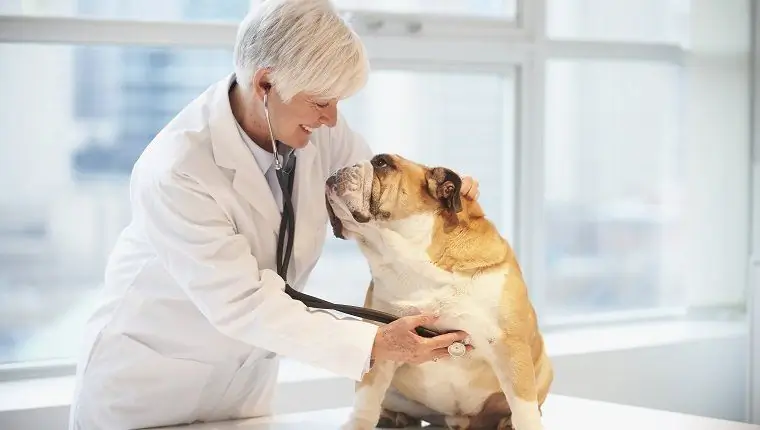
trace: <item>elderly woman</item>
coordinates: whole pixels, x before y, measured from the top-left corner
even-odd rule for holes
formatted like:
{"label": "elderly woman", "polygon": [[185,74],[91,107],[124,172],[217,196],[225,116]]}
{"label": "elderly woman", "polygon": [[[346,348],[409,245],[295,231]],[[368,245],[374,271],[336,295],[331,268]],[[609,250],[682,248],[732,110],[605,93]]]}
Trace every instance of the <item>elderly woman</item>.
{"label": "elderly woman", "polygon": [[[368,62],[363,45],[326,0],[269,0],[250,14],[240,26],[235,48],[235,73],[214,84],[179,113],[147,147],[135,165],[131,179],[132,220],[120,236],[107,265],[102,302],[88,323],[78,366],[75,397],[71,409],[70,428],[119,430],[269,415],[281,355],[360,381],[374,358],[416,363],[447,356],[447,346],[467,336],[458,332],[427,339],[416,336],[413,329],[430,321],[429,316],[407,316],[384,326],[310,310],[284,292],[285,282],[301,291],[321,252],[328,225],[323,186],[330,172],[372,156],[369,146],[345,122],[337,110],[337,103],[362,88],[368,76]],[[279,276],[275,257],[283,199],[275,173],[274,154],[293,150],[297,161],[292,194],[296,224],[292,260],[286,274]],[[468,179],[463,191],[477,197],[475,181]],[[270,130],[279,144],[273,146]]]}

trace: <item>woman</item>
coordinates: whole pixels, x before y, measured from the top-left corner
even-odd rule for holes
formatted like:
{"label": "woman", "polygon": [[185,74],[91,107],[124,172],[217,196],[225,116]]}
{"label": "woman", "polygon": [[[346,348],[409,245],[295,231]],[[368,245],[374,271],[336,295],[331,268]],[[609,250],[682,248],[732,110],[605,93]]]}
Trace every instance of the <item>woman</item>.
{"label": "woman", "polygon": [[[337,111],[337,102],[361,89],[367,79],[368,63],[362,44],[326,0],[272,0],[264,3],[241,23],[235,47],[235,73],[213,85],[179,113],[147,147],[135,165],[131,179],[132,221],[120,236],[107,265],[102,302],[88,324],[77,372],[76,394],[71,409],[70,428],[119,430],[269,415],[280,355],[286,356],[359,381],[375,358],[417,363],[446,356],[449,344],[466,338],[466,333],[447,334],[431,339],[418,338],[412,330],[431,321],[429,316],[410,316],[384,326],[309,310],[283,292],[285,280],[277,274],[275,256],[282,198],[274,172],[273,151],[264,103],[268,108],[274,137],[296,153],[297,164],[293,195],[297,231],[287,281],[301,291],[324,246],[327,221],[323,187],[329,172],[372,156],[368,145],[347,126]],[[463,191],[477,198],[477,184],[469,178]]]}

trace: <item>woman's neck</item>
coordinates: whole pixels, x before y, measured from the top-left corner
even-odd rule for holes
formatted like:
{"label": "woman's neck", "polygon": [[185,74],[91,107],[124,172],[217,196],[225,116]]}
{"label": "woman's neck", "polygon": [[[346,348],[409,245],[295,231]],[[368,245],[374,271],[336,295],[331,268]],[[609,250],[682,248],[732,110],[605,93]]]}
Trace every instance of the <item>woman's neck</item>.
{"label": "woman's neck", "polygon": [[245,133],[252,139],[255,144],[268,152],[272,153],[273,150],[263,109],[257,108],[257,104],[254,99],[250,94],[245,93],[239,85],[235,83],[229,94],[230,103],[233,115]]}

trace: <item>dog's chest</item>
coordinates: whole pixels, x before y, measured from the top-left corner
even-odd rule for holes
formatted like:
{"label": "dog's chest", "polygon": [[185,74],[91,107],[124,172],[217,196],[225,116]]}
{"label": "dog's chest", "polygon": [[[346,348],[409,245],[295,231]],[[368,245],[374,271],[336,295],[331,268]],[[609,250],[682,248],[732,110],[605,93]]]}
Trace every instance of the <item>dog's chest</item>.
{"label": "dog's chest", "polygon": [[399,314],[416,314],[421,312],[440,315],[438,321],[431,327],[440,331],[461,330],[470,334],[470,342],[475,348],[464,357],[447,359],[437,362],[429,362],[415,366],[403,366],[397,370],[393,384],[414,399],[446,415],[470,415],[477,414],[491,395],[500,391],[499,383],[491,368],[489,356],[493,342],[498,341],[501,333],[499,317],[504,310],[502,296],[504,289],[506,273],[494,273],[471,279],[462,279],[451,275],[448,279],[443,275],[431,277],[429,272],[402,270],[388,267],[385,272],[378,272],[374,278],[376,285],[375,290],[382,302],[388,305],[387,310]]}
{"label": "dog's chest", "polygon": [[432,328],[442,331],[463,330],[470,334],[473,345],[492,342],[499,334],[499,316],[504,283],[504,273],[487,274],[473,279],[468,279],[445,273],[432,277],[423,270],[417,271],[393,265],[389,265],[373,272],[374,277],[376,299],[385,304],[386,310],[399,315],[411,315],[421,313],[434,314],[440,316]]}

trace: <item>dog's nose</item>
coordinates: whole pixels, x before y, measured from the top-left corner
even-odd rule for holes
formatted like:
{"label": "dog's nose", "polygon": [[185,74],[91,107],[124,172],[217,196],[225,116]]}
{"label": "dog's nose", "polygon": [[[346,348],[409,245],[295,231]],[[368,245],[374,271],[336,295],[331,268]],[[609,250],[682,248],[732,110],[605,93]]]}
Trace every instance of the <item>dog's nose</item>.
{"label": "dog's nose", "polygon": [[337,174],[332,174],[334,175],[329,176],[326,182],[327,186],[329,187],[333,187],[337,182]]}

